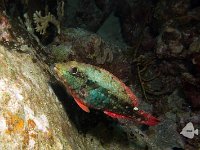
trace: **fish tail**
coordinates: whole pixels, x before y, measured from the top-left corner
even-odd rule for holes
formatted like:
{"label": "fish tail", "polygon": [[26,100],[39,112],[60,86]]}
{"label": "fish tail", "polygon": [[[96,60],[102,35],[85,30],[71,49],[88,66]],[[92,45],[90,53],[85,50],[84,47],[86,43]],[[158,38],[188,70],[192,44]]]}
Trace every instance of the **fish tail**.
{"label": "fish tail", "polygon": [[150,114],[145,112],[146,111],[140,110],[138,110],[138,115],[142,117],[137,119],[140,124],[145,124],[149,126],[154,126],[158,124],[160,122],[159,119],[158,119]]}

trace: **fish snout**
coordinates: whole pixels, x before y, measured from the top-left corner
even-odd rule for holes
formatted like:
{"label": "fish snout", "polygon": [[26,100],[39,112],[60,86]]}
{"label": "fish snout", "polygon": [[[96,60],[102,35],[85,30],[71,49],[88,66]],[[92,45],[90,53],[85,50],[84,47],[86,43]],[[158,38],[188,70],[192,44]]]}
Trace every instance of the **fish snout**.
{"label": "fish snout", "polygon": [[57,65],[53,64],[50,66],[50,69],[53,73],[55,69],[55,66]]}

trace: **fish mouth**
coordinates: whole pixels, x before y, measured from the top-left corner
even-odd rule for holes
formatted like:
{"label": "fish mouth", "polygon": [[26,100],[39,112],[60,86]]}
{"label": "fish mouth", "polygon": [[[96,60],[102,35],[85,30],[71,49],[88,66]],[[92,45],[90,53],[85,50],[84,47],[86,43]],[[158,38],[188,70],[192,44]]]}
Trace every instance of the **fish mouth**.
{"label": "fish mouth", "polygon": [[60,70],[57,64],[53,64],[50,68],[54,75],[57,79],[61,79],[62,75],[61,76]]}
{"label": "fish mouth", "polygon": [[55,71],[56,67],[55,63],[54,65],[53,63],[50,67],[50,69],[53,73]]}
{"label": "fish mouth", "polygon": [[55,73],[59,74],[62,69],[61,65],[59,64],[54,64],[53,66],[52,64],[52,69]]}
{"label": "fish mouth", "polygon": [[54,72],[58,72],[59,70],[57,66],[55,64],[54,66],[53,64],[52,69]]}

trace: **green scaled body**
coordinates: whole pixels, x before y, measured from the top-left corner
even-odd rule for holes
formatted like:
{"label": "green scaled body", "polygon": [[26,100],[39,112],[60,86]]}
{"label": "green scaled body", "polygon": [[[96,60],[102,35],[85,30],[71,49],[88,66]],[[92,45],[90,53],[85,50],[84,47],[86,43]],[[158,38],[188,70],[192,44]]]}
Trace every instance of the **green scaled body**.
{"label": "green scaled body", "polygon": [[87,111],[91,108],[102,110],[106,114],[112,117],[117,118],[127,118],[131,119],[136,122],[145,124],[150,125],[154,125],[158,123],[157,119],[149,114],[148,114],[141,110],[138,110],[138,103],[136,97],[127,86],[116,77],[112,74],[105,70],[101,68],[91,65],[74,61],[69,62],[55,65],[54,69],[57,79],[62,82],[65,86],[67,90],[74,98],[81,108]]}

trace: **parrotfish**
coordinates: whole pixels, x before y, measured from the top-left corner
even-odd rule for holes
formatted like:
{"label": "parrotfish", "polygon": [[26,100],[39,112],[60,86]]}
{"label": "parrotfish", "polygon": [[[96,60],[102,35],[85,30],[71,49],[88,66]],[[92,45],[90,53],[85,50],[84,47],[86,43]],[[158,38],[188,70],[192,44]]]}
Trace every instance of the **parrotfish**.
{"label": "parrotfish", "polygon": [[122,119],[128,119],[136,123],[150,125],[148,126],[153,126],[159,124],[159,120],[155,117],[148,113],[138,108],[138,99],[128,86],[127,86],[118,78],[108,71],[102,68],[92,65],[78,62],[74,61],[70,61],[66,63],[58,63],[54,65],[54,70],[56,78],[64,85],[68,93],[73,97],[76,102],[84,111],[89,112],[91,108],[96,109],[102,111],[107,115],[113,118]]}

